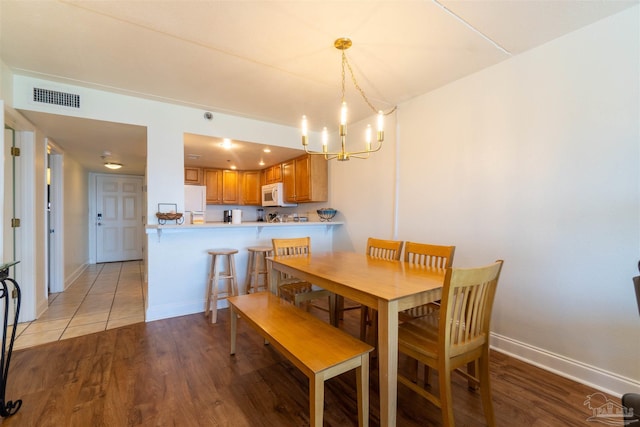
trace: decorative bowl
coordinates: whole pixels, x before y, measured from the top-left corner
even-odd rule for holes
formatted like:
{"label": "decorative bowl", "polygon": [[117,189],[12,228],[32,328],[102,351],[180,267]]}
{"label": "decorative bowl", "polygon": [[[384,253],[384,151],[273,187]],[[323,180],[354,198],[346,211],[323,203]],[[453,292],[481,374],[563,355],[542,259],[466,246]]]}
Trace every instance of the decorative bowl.
{"label": "decorative bowl", "polygon": [[317,213],[320,218],[321,221],[331,221],[332,218],[336,216],[337,210],[332,208],[323,208],[317,210]]}

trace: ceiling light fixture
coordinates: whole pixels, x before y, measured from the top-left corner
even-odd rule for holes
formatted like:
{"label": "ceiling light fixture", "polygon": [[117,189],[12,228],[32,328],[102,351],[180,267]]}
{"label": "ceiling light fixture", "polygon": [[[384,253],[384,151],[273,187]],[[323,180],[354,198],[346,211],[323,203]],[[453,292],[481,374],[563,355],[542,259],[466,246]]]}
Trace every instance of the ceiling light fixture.
{"label": "ceiling light fixture", "polygon": [[[122,168],[122,164],[117,162],[105,161],[104,165],[105,167],[110,169],[115,170]],[[105,150],[100,157],[101,157],[102,160],[106,160],[111,157],[112,153],[109,151]]]}
{"label": "ceiling light fixture", "polygon": [[113,162],[105,162],[104,165],[105,167],[110,169],[115,170],[122,168],[123,165],[121,163]]}
{"label": "ceiling light fixture", "polygon": [[[324,155],[326,160],[336,159],[339,161],[344,161],[348,160],[352,157],[365,159],[369,157],[370,153],[375,152],[380,150],[384,137],[384,116],[393,113],[397,107],[393,107],[389,112],[385,113],[381,110],[378,110],[374,107],[358,84],[346,56],[346,50],[351,47],[352,41],[348,38],[340,38],[334,41],[334,47],[342,51],[342,98],[339,129],[339,134],[341,141],[341,151],[337,152],[329,152],[328,147],[328,134],[326,126],[322,130],[322,152],[312,151],[308,150],[308,125],[306,116],[303,115],[302,122],[302,144],[306,152],[310,154]],[[347,122],[347,105],[345,99],[345,66],[349,73],[354,85],[366,103],[377,116],[377,145],[373,148],[371,142],[372,134],[371,125],[367,126],[365,137],[365,150],[348,152],[346,148]]]}
{"label": "ceiling light fixture", "polygon": [[224,138],[222,143],[220,143],[220,147],[221,146],[226,149],[230,149],[232,146],[231,140],[228,138]]}

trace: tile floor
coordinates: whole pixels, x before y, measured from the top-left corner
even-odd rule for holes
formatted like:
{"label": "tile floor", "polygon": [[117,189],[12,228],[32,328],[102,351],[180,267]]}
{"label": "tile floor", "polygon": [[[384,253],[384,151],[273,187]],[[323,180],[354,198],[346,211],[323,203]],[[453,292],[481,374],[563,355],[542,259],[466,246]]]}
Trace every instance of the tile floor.
{"label": "tile floor", "polygon": [[144,305],[142,261],[130,261],[91,265],[63,292],[49,295],[49,307],[37,320],[18,324],[14,346],[14,350],[25,348],[49,342],[75,337],[139,322],[144,322]]}

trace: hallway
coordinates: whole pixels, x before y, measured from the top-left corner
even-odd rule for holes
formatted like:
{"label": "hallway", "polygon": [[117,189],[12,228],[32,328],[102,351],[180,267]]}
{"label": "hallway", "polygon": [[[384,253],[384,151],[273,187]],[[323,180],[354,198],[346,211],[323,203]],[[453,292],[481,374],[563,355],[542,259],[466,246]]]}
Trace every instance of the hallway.
{"label": "hallway", "polygon": [[143,270],[142,260],[89,265],[83,272],[69,287],[66,291],[49,295],[49,307],[37,320],[18,324],[14,346],[14,350],[26,348],[54,341],[62,340],[144,321]]}

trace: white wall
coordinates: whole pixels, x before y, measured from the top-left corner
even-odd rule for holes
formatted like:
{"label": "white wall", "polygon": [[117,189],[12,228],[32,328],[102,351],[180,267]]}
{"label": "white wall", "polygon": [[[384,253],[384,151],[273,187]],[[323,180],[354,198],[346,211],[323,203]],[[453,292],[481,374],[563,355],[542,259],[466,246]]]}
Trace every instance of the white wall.
{"label": "white wall", "polygon": [[[147,126],[147,218],[151,224],[157,223],[156,214],[158,203],[176,203],[179,211],[183,211],[184,199],[183,172],[183,136],[184,132],[266,143],[270,145],[300,148],[299,130],[275,124],[214,113],[213,121],[205,120],[203,110],[167,104],[86,88],[67,85],[30,77],[15,75],[13,81],[14,108],[143,126]],[[187,314],[204,310],[204,283],[206,279],[200,270],[189,268],[193,262],[206,267],[207,257],[206,251],[199,251],[196,260],[186,259],[180,248],[192,245],[190,234],[176,235],[167,238],[172,244],[158,244],[155,234],[148,235],[146,259],[148,285],[147,320]],[[31,101],[32,87],[37,87],[79,94],[82,100],[80,109],[38,104]],[[78,178],[82,172],[65,164],[65,198],[81,191],[87,193],[85,176],[83,185]],[[79,198],[71,207],[73,216],[79,220],[87,200]],[[175,293],[181,283],[188,283],[190,292]],[[69,245],[77,244],[80,249],[87,242],[74,239]],[[65,265],[65,277],[74,271],[74,267]],[[75,253],[74,263],[80,261],[81,253]],[[65,204],[65,215],[70,207]],[[79,229],[75,227],[73,233],[77,234]]]}
{"label": "white wall", "polygon": [[[365,252],[367,238],[371,236],[384,239],[396,238],[395,228],[396,200],[395,192],[396,188],[396,113],[385,118],[385,140],[380,151],[373,154],[366,160],[356,159],[339,162],[333,159],[329,164],[329,194],[331,206],[339,210],[336,219],[345,222],[344,231],[335,236],[335,250]],[[347,150],[357,150],[364,147],[364,133],[367,124],[375,125],[376,116],[373,116],[358,123],[349,126],[349,132],[347,136]]]}
{"label": "white wall", "polygon": [[618,393],[640,390],[640,320],[633,296],[632,281],[640,254],[640,107],[640,69],[639,10],[638,6],[402,105],[399,114],[400,139],[399,146],[399,237],[403,239],[457,245],[454,267],[486,264],[500,258],[505,261],[493,317],[494,344],[499,348]]}
{"label": "white wall", "polygon": [[88,173],[75,159],[66,153],[63,157],[63,184],[64,214],[63,218],[64,234],[64,282],[65,290],[76,279],[89,263],[89,241],[88,230],[90,230],[89,221],[89,184]]}

